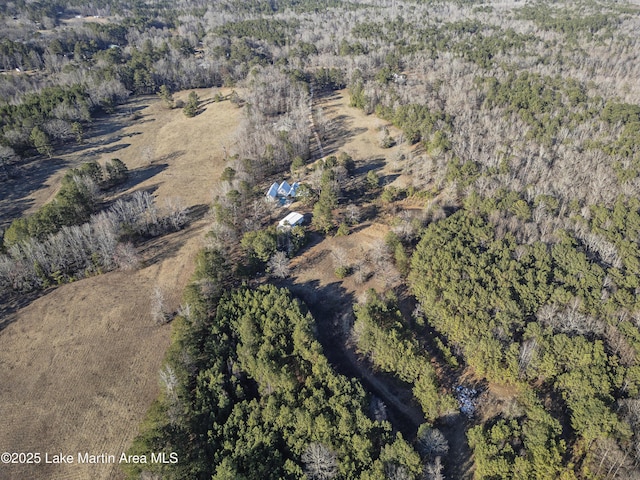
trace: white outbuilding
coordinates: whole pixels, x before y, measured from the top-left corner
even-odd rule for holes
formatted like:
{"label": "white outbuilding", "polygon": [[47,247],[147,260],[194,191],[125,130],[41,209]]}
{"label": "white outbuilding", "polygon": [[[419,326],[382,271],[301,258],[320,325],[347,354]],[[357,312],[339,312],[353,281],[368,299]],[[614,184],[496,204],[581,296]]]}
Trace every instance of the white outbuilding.
{"label": "white outbuilding", "polygon": [[302,224],[304,220],[304,216],[297,212],[291,212],[284,218],[278,223],[278,228],[283,229],[290,228]]}

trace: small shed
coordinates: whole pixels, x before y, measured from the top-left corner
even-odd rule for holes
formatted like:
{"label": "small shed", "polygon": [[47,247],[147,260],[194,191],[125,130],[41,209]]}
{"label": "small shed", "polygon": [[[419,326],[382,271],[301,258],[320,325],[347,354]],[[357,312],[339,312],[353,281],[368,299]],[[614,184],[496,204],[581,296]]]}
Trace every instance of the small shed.
{"label": "small shed", "polygon": [[269,200],[275,200],[278,194],[278,190],[279,186],[278,184],[274,182],[269,189],[266,195]]}
{"label": "small shed", "polygon": [[295,182],[291,187],[290,189],[289,196],[294,197],[296,197],[296,194],[299,187],[299,182]]}
{"label": "small shed", "polygon": [[278,228],[288,228],[303,224],[304,216],[297,212],[291,212],[284,218],[278,223]]}

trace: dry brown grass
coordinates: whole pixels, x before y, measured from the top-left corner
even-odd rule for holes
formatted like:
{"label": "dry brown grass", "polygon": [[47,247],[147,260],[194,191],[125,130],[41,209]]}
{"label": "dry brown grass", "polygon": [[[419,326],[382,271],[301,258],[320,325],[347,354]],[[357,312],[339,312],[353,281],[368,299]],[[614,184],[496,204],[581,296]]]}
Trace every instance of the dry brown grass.
{"label": "dry brown grass", "polygon": [[411,146],[405,143],[400,143],[390,148],[383,148],[379,146],[380,129],[386,126],[391,137],[398,140],[401,136],[401,131],[389,123],[373,114],[367,116],[362,110],[349,106],[350,98],[348,90],[340,90],[318,101],[315,108],[322,108],[325,116],[332,122],[329,128],[330,139],[323,143],[326,155],[333,154],[338,151],[343,151],[351,155],[354,160],[381,161],[385,164],[377,171],[381,176],[393,175],[390,185],[401,187],[408,186],[412,182],[409,176],[402,174],[403,163],[396,161],[401,154],[410,155],[415,153],[417,146]]}
{"label": "dry brown grass", "polygon": [[113,23],[113,19],[109,17],[82,16],[78,18],[74,15],[73,17],[60,19],[60,23],[63,25],[68,25],[75,26],[80,25],[84,23],[95,23],[106,24]]}
{"label": "dry brown grass", "polygon": [[[159,199],[179,196],[189,205],[209,203],[212,186],[217,181],[224,166],[224,148],[229,150],[234,140],[234,133],[242,111],[228,101],[212,103],[212,89],[196,90],[203,103],[202,113],[192,118],[187,118],[179,108],[168,110],[156,97],[144,97],[136,99],[120,109],[115,116],[99,120],[99,124],[94,130],[107,130],[101,136],[88,139],[85,147],[75,152],[62,155],[58,158],[71,168],[87,161],[97,161],[102,164],[112,158],[119,158],[127,165],[132,174],[133,181],[151,167],[166,168],[147,180],[137,184],[125,194],[135,189],[157,187],[155,194]],[[26,213],[31,213],[54,197],[66,169],[58,169],[46,180],[46,184],[28,195],[31,205]],[[186,100],[188,91],[175,94],[175,100]],[[40,167],[46,169],[46,160]]]}
{"label": "dry brown grass", "polygon": [[[366,222],[352,229],[353,233],[343,237],[328,237],[292,261],[294,283],[298,285],[316,285],[321,288],[339,281],[346,294],[351,295],[356,302],[370,287],[382,292],[390,287],[389,277],[381,273],[376,262],[380,259],[376,252],[389,230],[388,226],[381,223]],[[330,122],[328,139],[323,144],[326,156],[341,151],[346,152],[360,164],[379,165],[375,171],[383,178],[392,180],[389,184],[398,185],[408,180],[401,175],[396,177],[394,161],[398,154],[410,150],[406,144],[397,145],[391,148],[382,148],[379,144],[380,127],[386,127],[392,137],[399,138],[401,133],[398,129],[374,115],[366,115],[362,110],[349,106],[349,94],[347,90],[341,90],[319,99],[314,107],[322,109],[325,116]],[[339,249],[345,252],[348,266],[353,267],[353,273],[341,281],[335,275],[335,261],[332,253]],[[365,273],[358,276],[358,270]]]}
{"label": "dry brown grass", "polygon": [[[0,451],[34,451],[54,453],[104,453],[117,455],[128,447],[149,405],[159,392],[158,374],[169,339],[170,327],[153,324],[149,306],[151,292],[157,284],[169,293],[170,308],[176,310],[181,293],[193,269],[193,257],[201,247],[207,220],[199,220],[184,230],[146,243],[140,250],[145,259],[144,268],[132,273],[114,272],[58,287],[15,313],[12,323],[0,333],[0,416]],[[180,109],[167,110],[157,98],[138,98],[114,116],[98,122],[95,130],[103,129],[101,135],[89,138],[83,149],[60,156],[66,167],[79,165],[82,161],[121,158],[131,170],[130,184],[114,198],[141,189],[151,189],[160,201],[179,196],[187,207],[210,203],[211,191],[224,167],[225,149],[231,151],[241,111],[229,102],[211,103],[212,90],[200,90],[205,110],[193,119],[186,118]],[[370,268],[371,274],[362,282],[353,274],[340,282],[346,294],[357,300],[369,287],[384,291],[388,278],[375,272],[375,251],[388,231],[387,225],[366,222],[347,237],[326,238],[292,261],[294,284],[323,286],[338,282],[331,251],[344,249],[349,265]],[[380,119],[348,106],[348,94],[343,91],[321,101],[327,116],[334,120],[334,130],[326,154],[345,151],[358,161],[383,161],[378,173],[385,176],[394,173],[389,161],[403,146],[384,149],[378,146]],[[2,478],[19,479],[119,479],[122,475],[117,465],[77,465],[12,467],[1,472]],[[46,174],[42,187],[24,193],[32,211],[54,197],[65,169],[53,166]],[[185,100],[189,92],[181,92],[175,100]],[[390,126],[392,136],[400,133]]]}
{"label": "dry brown grass", "polygon": [[[375,223],[373,224],[363,225],[361,229],[349,235],[340,237],[328,237],[292,260],[291,265],[293,269],[294,283],[299,285],[312,284],[320,288],[339,281],[347,294],[351,294],[356,301],[360,297],[371,288],[381,291],[385,290],[385,279],[375,273],[374,263],[376,259],[374,253],[376,244],[382,242],[389,229],[386,225]],[[347,265],[353,268],[353,273],[342,280],[338,279],[335,273],[336,265],[333,253],[338,250],[344,250]],[[357,272],[358,268],[367,269],[370,273],[364,282],[358,281]]]}
{"label": "dry brown grass", "polygon": [[[151,319],[149,304],[152,290],[157,284],[169,293],[167,300],[171,309],[176,310],[183,289],[193,270],[193,258],[201,247],[207,220],[198,220],[182,231],[148,242],[141,249],[145,266],[134,273],[113,272],[56,288],[15,313],[10,324],[0,334],[0,452],[70,453],[76,457],[78,452],[103,453],[118,455],[129,446],[149,405],[159,392],[158,374],[169,340],[170,326],[156,326]],[[141,107],[138,120],[131,122],[124,117],[114,119],[114,129],[99,139],[119,148],[109,153],[100,145],[89,144],[82,152],[67,155],[65,159],[71,166],[87,158],[101,161],[115,157],[122,159],[132,172],[131,187],[123,195],[138,189],[152,188],[160,203],[166,198],[179,196],[188,207],[210,202],[210,192],[224,167],[222,146],[230,146],[241,111],[228,102],[206,104],[200,115],[188,120],[179,109],[167,111],[156,98],[136,99],[132,107]],[[1,479],[109,479],[123,477],[117,465],[41,465],[0,467]],[[32,194],[35,209],[55,193],[63,171],[59,171],[47,180],[47,185]],[[150,164],[158,168],[159,172],[147,179],[143,174]],[[198,91],[205,104],[212,96],[212,91]],[[151,145],[154,154],[145,156],[142,151]],[[187,97],[185,92],[175,97]]]}

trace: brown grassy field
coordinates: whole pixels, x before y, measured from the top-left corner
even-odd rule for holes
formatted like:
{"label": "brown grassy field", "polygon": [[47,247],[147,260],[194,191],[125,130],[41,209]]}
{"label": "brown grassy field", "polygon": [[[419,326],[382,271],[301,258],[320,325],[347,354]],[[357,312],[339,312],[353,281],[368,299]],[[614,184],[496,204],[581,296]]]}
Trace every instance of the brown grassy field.
{"label": "brown grassy field", "polygon": [[[366,115],[362,110],[349,106],[350,97],[347,90],[342,90],[318,99],[315,106],[322,109],[324,114],[329,121],[328,138],[323,143],[325,156],[345,151],[355,160],[359,170],[373,169],[381,177],[383,184],[394,185],[407,183],[408,179],[403,175],[396,174],[394,160],[401,152],[405,153],[410,151],[410,147],[403,145],[397,145],[391,148],[383,148],[379,146],[380,127],[387,127],[391,136],[398,139],[401,132],[393,126],[374,115]],[[338,281],[335,272],[335,260],[332,253],[339,249],[344,251],[349,264],[353,266],[361,264],[370,256],[373,247],[383,241],[389,230],[388,226],[378,222],[383,221],[379,218],[374,222],[366,222],[360,225],[350,235],[342,237],[329,237],[305,251],[302,255],[293,259],[292,264],[295,283],[299,285],[306,284],[324,287]],[[381,291],[385,289],[385,279],[373,274],[364,282],[358,282],[350,275],[340,282],[345,294],[356,300],[371,287]]]}
{"label": "brown grassy field", "polygon": [[[0,451],[63,453],[77,456],[78,452],[119,455],[131,442],[148,407],[159,391],[158,374],[169,339],[170,327],[154,325],[149,314],[150,296],[156,284],[168,292],[170,307],[177,308],[181,293],[193,269],[192,259],[199,250],[209,222],[202,218],[194,220],[185,230],[148,242],[139,249],[145,260],[142,268],[133,273],[112,272],[53,289],[12,315],[11,322],[0,334],[0,416]],[[105,161],[116,156],[125,162],[132,173],[127,184],[113,199],[143,188],[152,191],[162,205],[163,199],[179,197],[185,206],[203,206],[211,202],[211,192],[224,166],[224,155],[233,148],[235,126],[240,122],[241,110],[229,102],[211,103],[212,91],[202,89],[203,112],[188,120],[179,109],[167,110],[157,98],[138,98],[114,114],[95,123],[83,147],[58,156],[54,162],[32,165],[38,181],[23,189],[21,212],[31,212],[54,197],[65,169],[89,160]],[[346,303],[354,301],[368,288],[384,289],[387,279],[373,273],[361,284],[352,275],[340,282],[335,276],[335,264],[331,253],[342,248],[351,263],[361,262],[389,231],[388,225],[367,222],[347,237],[327,238],[312,246],[292,262],[294,287],[328,293],[332,285],[340,285],[338,293]],[[394,175],[393,159],[405,146],[383,149],[378,145],[379,128],[385,122],[348,106],[348,94],[343,90],[319,101],[332,123],[330,138],[324,147],[326,155],[346,150],[362,168],[375,168],[387,183],[402,181],[402,176]],[[87,465],[12,466],[3,470],[1,478],[30,479],[109,479],[122,477],[117,464]],[[185,100],[188,92],[181,92],[175,100]],[[400,133],[392,127],[388,128],[394,137]]]}
{"label": "brown grassy field", "polygon": [[354,160],[362,160],[377,166],[377,170],[386,184],[402,187],[411,183],[411,178],[401,173],[404,165],[396,159],[401,155],[411,155],[415,153],[418,146],[410,146],[405,143],[400,143],[390,148],[381,148],[380,143],[380,131],[383,127],[387,128],[390,136],[395,139],[401,139],[401,131],[389,123],[373,114],[367,116],[362,110],[349,106],[350,96],[347,90],[340,90],[318,100],[316,107],[322,108],[324,115],[330,120],[329,137],[323,144],[326,155],[334,154],[339,151],[343,151],[351,155]]}
{"label": "brown grassy field", "polygon": [[[170,306],[177,309],[181,293],[193,270],[193,257],[201,247],[208,220],[200,218],[182,231],[153,240],[142,246],[143,267],[134,273],[112,272],[52,289],[12,315],[11,322],[0,334],[0,452],[37,452],[53,454],[102,453],[118,455],[129,446],[148,407],[159,391],[158,374],[169,339],[170,327],[154,325],[149,314],[150,296],[156,284],[168,292]],[[242,112],[229,102],[211,103],[212,91],[198,91],[204,105],[202,114],[188,120],[179,109],[167,111],[156,98],[136,99],[112,119],[104,119],[94,129],[100,134],[89,138],[84,149],[62,156],[60,162],[70,167],[88,159],[104,160],[118,156],[128,165],[132,175],[127,190],[117,194],[124,195],[138,189],[152,189],[161,204],[165,198],[180,197],[186,206],[207,205],[210,201],[211,191],[224,166],[223,147],[230,147]],[[122,477],[118,465],[47,465],[0,466],[0,479],[106,479]],[[54,196],[64,169],[54,169],[40,189],[29,192],[30,211]],[[188,91],[175,97],[185,99]],[[128,113],[128,109],[135,111],[135,119]]]}

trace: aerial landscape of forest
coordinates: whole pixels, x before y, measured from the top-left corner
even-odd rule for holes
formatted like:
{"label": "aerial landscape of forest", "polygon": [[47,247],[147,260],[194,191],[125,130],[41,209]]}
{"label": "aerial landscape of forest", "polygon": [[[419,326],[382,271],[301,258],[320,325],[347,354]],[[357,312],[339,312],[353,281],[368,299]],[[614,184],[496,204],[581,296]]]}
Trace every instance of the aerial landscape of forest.
{"label": "aerial landscape of forest", "polygon": [[0,5],[0,479],[248,480],[640,479],[640,1],[634,0],[12,0]]}

